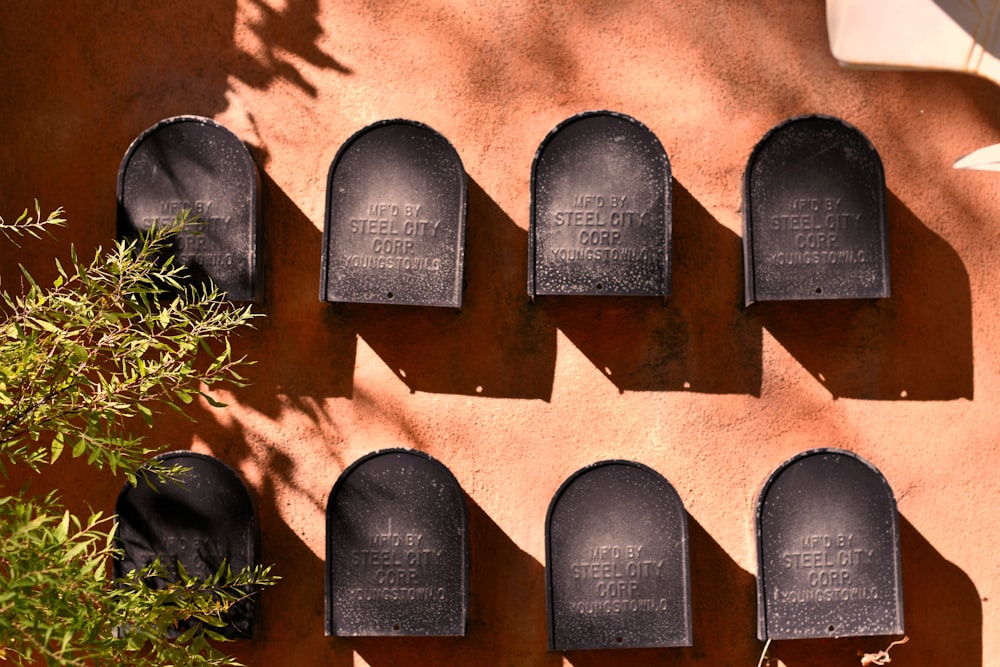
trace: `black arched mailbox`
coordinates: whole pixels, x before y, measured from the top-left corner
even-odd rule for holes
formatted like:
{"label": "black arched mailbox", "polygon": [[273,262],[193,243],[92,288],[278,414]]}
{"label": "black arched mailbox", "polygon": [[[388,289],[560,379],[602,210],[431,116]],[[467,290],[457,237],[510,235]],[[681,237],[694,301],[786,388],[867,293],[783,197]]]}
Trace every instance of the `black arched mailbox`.
{"label": "black arched mailbox", "polygon": [[903,616],[898,519],[895,499],[886,480],[872,465],[851,452],[835,449],[816,449],[799,454],[780,466],[766,481],[757,500],[756,515],[758,562],[758,635],[760,639],[791,639],[902,634]]}
{"label": "black arched mailbox", "polygon": [[174,254],[177,261],[187,267],[195,282],[210,278],[232,301],[255,301],[259,299],[258,256],[261,212],[259,172],[245,145],[229,130],[207,118],[192,116],[178,116],[161,121],[137,137],[125,153],[118,173],[118,210],[117,233],[120,238],[134,238],[157,222],[168,224],[186,209],[200,221],[179,234],[174,241]]}
{"label": "black arched mailbox", "polygon": [[332,488],[327,505],[326,570],[326,634],[340,636],[463,636],[466,630],[468,599],[468,512],[464,493],[450,471],[441,463],[420,451],[392,449],[368,454],[346,469]]}
{"label": "black arched mailbox", "polygon": [[663,476],[642,464],[626,461],[606,461],[581,469],[564,482],[553,498],[548,511],[546,527],[546,566],[549,649],[556,650],[690,646],[692,642],[687,512],[675,490]]}
{"label": "black arched mailbox", "polygon": [[[214,575],[225,562],[235,572],[260,565],[258,527],[252,498],[240,478],[232,469],[213,457],[188,451],[176,451],[155,457],[164,464],[187,468],[176,479],[139,481],[135,486],[128,484],[123,488],[116,503],[117,525],[116,541],[123,555],[114,562],[114,574],[118,579],[131,571],[141,569],[159,558],[162,565],[176,574],[177,563],[181,564],[189,576],[204,578]],[[253,636],[256,596],[248,596],[234,605],[230,610],[228,627],[219,630],[229,638]]]}
{"label": "black arched mailbox", "polygon": [[666,296],[670,294],[671,172],[669,161],[660,141],[647,127],[627,115],[606,111],[595,111],[576,115],[559,124],[542,142],[534,158],[531,181],[532,194],[527,285],[528,295],[629,295]]}
{"label": "black arched mailbox", "polygon": [[853,126],[830,116],[814,115],[789,119],[772,129],[755,147],[744,174],[743,224],[745,303],[760,301],[889,297],[890,292],[884,172],[879,156],[867,138]]}
{"label": "black arched mailbox", "polygon": [[467,196],[467,178],[459,155],[444,137],[426,125],[406,120],[388,120],[375,123],[354,134],[339,150],[329,169],[320,284],[320,301],[460,307],[462,302]]}

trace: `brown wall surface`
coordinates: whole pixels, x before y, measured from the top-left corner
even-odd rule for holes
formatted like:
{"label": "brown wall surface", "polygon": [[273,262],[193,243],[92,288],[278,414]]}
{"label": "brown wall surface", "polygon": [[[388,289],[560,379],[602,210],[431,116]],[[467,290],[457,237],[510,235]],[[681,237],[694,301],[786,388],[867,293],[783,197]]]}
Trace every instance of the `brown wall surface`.
{"label": "brown wall surface", "polygon": [[[248,665],[512,665],[755,665],[762,647],[755,635],[753,508],[759,487],[780,462],[810,447],[840,447],[857,453],[879,468],[895,490],[900,516],[907,645],[893,649],[894,665],[1000,665],[999,481],[1000,383],[999,176],[951,169],[955,158],[1000,140],[1000,89],[986,80],[957,74],[844,70],[829,54],[823,2],[691,0],[687,2],[483,0],[183,0],[155,3],[7,2],[0,5],[0,215],[11,220],[36,197],[44,208],[65,207],[72,225],[51,240],[0,252],[3,285],[16,286],[18,261],[40,276],[52,276],[53,257],[111,242],[115,232],[115,193],[118,164],[133,138],[160,119],[184,113],[212,117],[246,141],[265,178],[264,318],[239,348],[256,360],[250,388],[219,392],[230,408],[192,407],[197,424],[163,418],[149,436],[157,443],[213,454],[243,473],[259,501],[265,557],[285,579],[263,596],[259,636],[232,648]],[[690,513],[694,647],[557,654],[546,650],[544,523],[548,503],[565,478],[585,465],[612,457],[640,461],[670,479]],[[337,475],[360,456],[387,447],[419,448],[449,466],[469,498],[472,571],[469,632],[466,638],[335,639],[323,635],[324,508]],[[837,115],[866,133],[884,160],[887,187],[892,298],[742,305],[741,197],[743,171],[755,143],[776,123],[803,112]],[[668,299],[579,297],[526,300],[525,288],[530,168],[536,148],[552,127],[569,116],[589,109],[609,109],[635,116],[658,136],[670,157],[674,178],[673,294]],[[427,123],[453,142],[470,176],[466,286],[463,310],[319,303],[317,295],[326,172],[340,144],[371,121],[402,117]],[[792,667],[858,664],[857,652],[884,649],[884,638],[776,642],[770,653]],[[111,508],[121,480],[88,484],[67,466],[49,480],[73,502]]]}

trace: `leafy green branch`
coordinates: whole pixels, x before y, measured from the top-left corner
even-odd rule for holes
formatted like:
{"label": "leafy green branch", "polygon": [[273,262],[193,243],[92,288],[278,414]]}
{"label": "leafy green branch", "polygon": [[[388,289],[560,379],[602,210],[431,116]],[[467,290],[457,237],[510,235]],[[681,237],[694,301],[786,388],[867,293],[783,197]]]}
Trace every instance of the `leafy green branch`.
{"label": "leafy green branch", "polygon": [[[5,584],[0,592],[0,635],[4,640],[0,658],[29,661],[41,657],[47,664],[76,666],[88,664],[129,665],[222,665],[235,663],[208,642],[225,640],[217,630],[225,625],[228,609],[262,586],[275,582],[269,568],[249,568],[234,574],[225,563],[209,578],[190,577],[184,570],[170,570],[158,561],[117,581],[109,580],[107,563],[115,556],[111,518],[95,512],[84,522],[61,508],[53,494],[36,500],[20,495],[0,499],[0,579]],[[149,584],[152,580],[170,575],[174,579],[159,587]],[[170,639],[178,627],[187,627],[183,634]],[[115,632],[116,627],[126,627],[127,632]]]}
{"label": "leafy green branch", "polygon": [[[0,421],[0,463],[22,461],[34,466],[57,460],[67,446],[75,457],[86,456],[88,463],[132,474],[151,454],[129,428],[137,415],[151,425],[155,409],[167,407],[180,411],[199,395],[214,403],[200,388],[221,382],[244,383],[237,369],[247,361],[233,357],[228,334],[248,324],[253,315],[248,307],[236,307],[225,301],[216,286],[184,286],[185,268],[168,259],[161,261],[173,237],[190,222],[184,217],[175,224],[158,226],[138,240],[119,242],[107,256],[99,251],[85,264],[73,250],[68,270],[57,262],[58,276],[51,288],[42,288],[24,271],[28,291],[19,297],[4,293],[5,318],[0,327],[0,407],[6,412]],[[198,363],[207,355],[208,365]]]}
{"label": "leafy green branch", "polygon": [[[23,267],[24,293],[0,296],[0,472],[13,463],[38,473],[67,453],[94,469],[123,474],[133,485],[148,474],[172,477],[178,472],[147,461],[164,446],[148,446],[136,427],[150,427],[156,414],[171,409],[184,413],[185,406],[200,398],[220,407],[205,391],[218,383],[245,384],[240,370],[248,361],[234,356],[229,338],[249,326],[255,316],[250,309],[229,303],[215,286],[188,286],[186,270],[169,258],[173,238],[193,223],[186,213],[172,223],[156,226],[135,240],[117,242],[109,252],[97,251],[85,260],[71,249],[69,264],[56,263],[58,275],[51,286],[41,287]],[[111,561],[117,557],[113,519],[98,512],[82,518],[66,510],[54,494],[35,498],[24,492],[0,496],[0,659],[14,664],[81,665],[236,665],[215,643],[233,605],[275,580],[268,568],[250,568],[234,573],[225,564],[209,577],[192,577],[177,565],[152,564],[115,581],[109,574]],[[0,233],[7,237],[37,236],[65,223],[60,208],[43,219],[36,202],[36,216],[25,213],[12,224],[0,219]]]}
{"label": "leafy green branch", "polygon": [[42,233],[51,236],[51,228],[65,226],[66,220],[61,217],[64,211],[60,208],[55,210],[43,219],[38,201],[34,201],[35,216],[29,215],[27,207],[14,222],[9,222],[0,217],[0,232],[11,242],[17,245],[16,237],[30,236],[36,239],[40,239]]}

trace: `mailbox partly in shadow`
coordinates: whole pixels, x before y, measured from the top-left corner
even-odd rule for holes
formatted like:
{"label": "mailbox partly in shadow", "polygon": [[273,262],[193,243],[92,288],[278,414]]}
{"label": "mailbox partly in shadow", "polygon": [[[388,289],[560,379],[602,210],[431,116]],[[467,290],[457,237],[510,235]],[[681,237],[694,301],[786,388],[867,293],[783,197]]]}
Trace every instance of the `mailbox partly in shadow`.
{"label": "mailbox partly in shadow", "polygon": [[408,120],[379,121],[357,132],[340,148],[329,169],[320,284],[321,301],[460,307],[462,302],[467,201],[467,179],[459,154],[444,137],[426,125]]}
{"label": "mailbox partly in shadow", "polygon": [[528,295],[611,295],[666,296],[670,294],[671,167],[661,142],[647,127],[627,115],[606,111],[594,111],[572,116],[553,129],[540,145],[533,162],[531,181],[532,192],[527,285]]}
{"label": "mailbox partly in shadow", "polygon": [[[179,563],[191,577],[208,578],[226,564],[233,572],[260,565],[258,526],[252,497],[235,471],[213,457],[189,451],[176,451],[157,456],[160,463],[187,469],[174,478],[160,480],[151,475],[123,488],[116,503],[117,525],[116,541],[123,554],[114,563],[114,576],[119,579],[134,570],[139,570],[159,559],[161,565],[176,577]],[[228,626],[218,631],[231,638],[253,636],[256,596],[249,595],[231,607]],[[153,579],[152,586],[164,586],[166,579]]]}
{"label": "mailbox partly in shadow", "polygon": [[835,449],[815,449],[799,454],[780,466],[763,485],[755,507],[758,560],[758,635],[761,640],[894,635],[903,633],[903,616],[898,517],[894,496],[884,477],[871,464],[851,452]]}
{"label": "mailbox partly in shadow", "polygon": [[157,224],[169,224],[185,210],[200,222],[191,225],[175,237],[173,251],[177,261],[187,267],[194,283],[210,279],[233,301],[255,301],[259,299],[258,256],[261,213],[259,172],[247,148],[232,132],[208,118],[181,115],[163,120],[141,134],[129,147],[121,163],[118,178],[118,238],[133,238]]}
{"label": "mailbox partly in shadow", "polygon": [[465,496],[456,479],[444,465],[422,452],[403,449],[390,449],[369,454],[348,467],[333,486],[327,505],[326,568],[326,634],[340,636],[462,636],[466,633],[468,600],[468,512]]}
{"label": "mailbox partly in shadow", "polygon": [[546,526],[546,566],[549,649],[558,651],[594,649],[691,646],[692,636],[688,527],[688,516],[677,493],[663,476],[640,463],[614,460],[597,463],[574,473],[556,493],[549,507]]}
{"label": "mailbox partly in shadow", "polygon": [[815,115],[792,118],[773,128],[754,148],[744,175],[743,230],[745,287],[745,302],[766,301],[886,297],[890,296],[885,187],[882,163],[874,147],[860,131],[841,120],[829,116]]}

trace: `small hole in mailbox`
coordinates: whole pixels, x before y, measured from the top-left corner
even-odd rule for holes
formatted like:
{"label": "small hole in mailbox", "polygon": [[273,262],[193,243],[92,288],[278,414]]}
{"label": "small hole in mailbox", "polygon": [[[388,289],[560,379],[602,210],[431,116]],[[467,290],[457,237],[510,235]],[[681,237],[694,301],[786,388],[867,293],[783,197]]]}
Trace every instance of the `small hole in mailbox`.
{"label": "small hole in mailbox", "polygon": [[400,629],[400,624],[397,623],[393,625],[393,630],[395,631],[399,631]]}
{"label": "small hole in mailbox", "polygon": [[623,638],[622,636],[618,636],[617,638],[616,636],[616,642],[620,644],[623,643]]}
{"label": "small hole in mailbox", "polygon": [[603,290],[603,284],[601,283],[597,283],[595,286],[597,290]]}
{"label": "small hole in mailbox", "polygon": [[388,299],[392,299],[394,295],[393,294],[392,292],[388,292],[387,295],[387,297]]}
{"label": "small hole in mailbox", "polygon": [[815,290],[815,293],[818,294],[822,294],[822,289],[821,287],[817,287]]}
{"label": "small hole in mailbox", "polygon": [[833,633],[835,630],[836,629],[834,625],[830,625],[827,629],[829,633]]}

